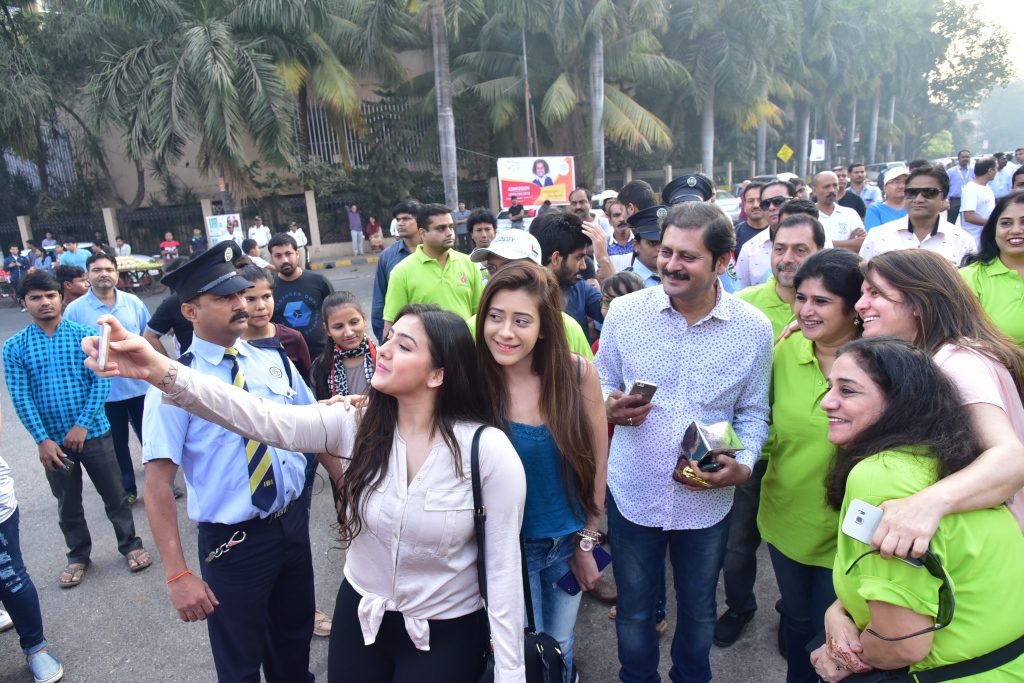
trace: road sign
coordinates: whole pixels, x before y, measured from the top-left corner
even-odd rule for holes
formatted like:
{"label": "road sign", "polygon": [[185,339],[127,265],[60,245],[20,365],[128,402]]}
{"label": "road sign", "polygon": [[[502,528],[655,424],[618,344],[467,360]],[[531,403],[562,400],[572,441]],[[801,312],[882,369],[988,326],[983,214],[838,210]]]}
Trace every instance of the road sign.
{"label": "road sign", "polygon": [[786,144],[783,144],[780,148],[777,153],[777,157],[783,161],[784,163],[788,163],[794,154],[794,150]]}
{"label": "road sign", "polygon": [[811,147],[809,157],[809,161],[824,161],[825,157],[825,139],[813,139],[811,142]]}

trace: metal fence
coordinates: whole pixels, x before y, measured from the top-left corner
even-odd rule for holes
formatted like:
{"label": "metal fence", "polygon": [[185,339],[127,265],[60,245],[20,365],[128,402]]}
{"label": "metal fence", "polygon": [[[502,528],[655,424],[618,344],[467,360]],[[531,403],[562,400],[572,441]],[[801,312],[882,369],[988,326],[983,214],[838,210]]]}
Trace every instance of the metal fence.
{"label": "metal fence", "polygon": [[40,242],[49,231],[59,242],[68,239],[74,239],[81,242],[90,242],[94,240],[97,232],[105,240],[105,226],[101,212],[93,212],[88,214],[73,216],[67,216],[32,220],[31,225],[32,234]]}
{"label": "metal fence", "polygon": [[174,239],[185,245],[192,234],[192,228],[205,226],[201,206],[197,203],[178,206],[144,208],[129,212],[118,212],[118,227],[120,234],[132,248],[133,254],[160,254],[159,244],[164,240],[164,234],[170,232]]}
{"label": "metal fence", "polygon": [[19,228],[16,221],[10,221],[8,222],[0,222],[0,246],[3,250],[3,254],[6,255],[10,246],[17,245],[23,248]]}

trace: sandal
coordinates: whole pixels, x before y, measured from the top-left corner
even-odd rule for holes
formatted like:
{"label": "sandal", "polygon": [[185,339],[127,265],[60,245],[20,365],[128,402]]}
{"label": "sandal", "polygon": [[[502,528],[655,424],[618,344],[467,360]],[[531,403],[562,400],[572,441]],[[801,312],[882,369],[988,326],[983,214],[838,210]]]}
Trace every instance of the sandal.
{"label": "sandal", "polygon": [[152,558],[148,551],[142,548],[130,552],[125,556],[128,564],[129,569],[132,573],[141,571],[149,567],[152,563]]}
{"label": "sandal", "polygon": [[69,563],[61,572],[58,579],[58,583],[61,588],[70,588],[78,586],[82,581],[87,571],[88,567],[88,563]]}
{"label": "sandal", "polygon": [[326,637],[330,636],[332,625],[332,619],[325,613],[317,608],[314,614],[314,635],[321,637]]}

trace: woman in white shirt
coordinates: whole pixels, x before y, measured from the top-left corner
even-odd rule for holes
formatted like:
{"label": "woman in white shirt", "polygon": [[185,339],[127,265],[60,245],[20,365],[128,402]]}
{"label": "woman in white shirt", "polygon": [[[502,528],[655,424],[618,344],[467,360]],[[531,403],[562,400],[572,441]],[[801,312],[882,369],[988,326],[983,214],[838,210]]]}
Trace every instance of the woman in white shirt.
{"label": "woman in white shirt", "polygon": [[[507,437],[497,428],[482,431],[479,460],[487,532],[485,545],[489,603],[484,607],[478,586],[470,467],[471,441],[479,425],[493,423],[478,380],[472,339],[463,320],[432,305],[411,305],[404,308],[378,352],[376,368],[363,417],[341,405],[271,406],[245,391],[197,373],[157,353],[142,338],[126,333],[111,316],[100,319],[111,323],[113,339],[106,374],[142,378],[167,393],[164,400],[252,439],[304,452],[325,452],[339,458],[330,473],[338,491],[340,539],[348,548],[343,580],[336,603],[328,660],[328,680],[358,683],[476,683],[483,666],[489,631],[495,654],[495,680],[500,683],[524,681],[523,608],[519,538],[525,498],[525,479],[522,464]],[[95,358],[97,338],[85,341]]]}

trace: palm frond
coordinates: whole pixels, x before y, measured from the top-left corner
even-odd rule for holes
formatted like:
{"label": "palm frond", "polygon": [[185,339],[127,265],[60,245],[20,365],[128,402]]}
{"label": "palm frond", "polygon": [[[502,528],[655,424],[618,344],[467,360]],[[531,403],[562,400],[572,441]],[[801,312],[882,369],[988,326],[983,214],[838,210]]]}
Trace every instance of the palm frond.
{"label": "palm frond", "polygon": [[579,98],[575,90],[572,86],[566,73],[561,73],[548,88],[543,97],[539,114],[541,120],[545,126],[554,126],[566,120],[578,104]]}
{"label": "palm frond", "polygon": [[633,151],[651,152],[654,148],[671,149],[672,145],[671,133],[667,125],[656,116],[627,95],[616,88],[610,87],[605,89],[605,102],[602,126],[608,138]]}

